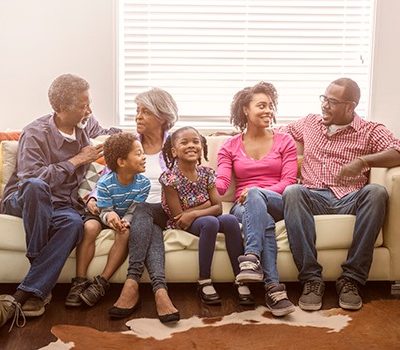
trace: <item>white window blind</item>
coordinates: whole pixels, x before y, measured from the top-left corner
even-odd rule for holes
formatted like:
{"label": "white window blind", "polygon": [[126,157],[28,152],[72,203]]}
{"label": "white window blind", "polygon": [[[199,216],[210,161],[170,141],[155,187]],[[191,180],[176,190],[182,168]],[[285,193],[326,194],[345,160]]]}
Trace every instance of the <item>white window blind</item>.
{"label": "white window blind", "polygon": [[173,95],[178,105],[181,124],[189,124],[200,127],[217,128],[229,126],[230,105],[233,96],[238,90],[262,80],[274,83],[279,95],[277,119],[283,123],[320,110],[319,95],[324,93],[326,87],[330,81],[345,76],[356,80],[362,89],[362,97],[357,111],[362,116],[366,115],[368,104],[373,0],[307,0],[264,0],[201,0],[164,1],[160,0],[119,0],[118,33],[119,40],[118,79],[120,125],[133,125],[136,107],[133,101],[136,94],[155,86],[165,89]]}

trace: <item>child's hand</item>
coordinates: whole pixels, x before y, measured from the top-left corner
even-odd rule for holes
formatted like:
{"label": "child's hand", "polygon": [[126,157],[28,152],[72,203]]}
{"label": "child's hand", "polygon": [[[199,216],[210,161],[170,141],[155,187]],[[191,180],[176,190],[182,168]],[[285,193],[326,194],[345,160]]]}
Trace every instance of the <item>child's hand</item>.
{"label": "child's hand", "polygon": [[237,201],[238,203],[243,204],[247,197],[248,192],[248,188],[244,188],[239,197]]}
{"label": "child's hand", "polygon": [[123,228],[119,231],[117,231],[118,233],[125,234],[129,234],[129,228],[125,227]]}
{"label": "child's hand", "polygon": [[121,231],[123,228],[123,226],[121,220],[119,216],[116,212],[112,211],[107,214],[107,224],[113,229],[117,231]]}
{"label": "child's hand", "polygon": [[121,224],[123,227],[124,228],[129,229],[130,227],[130,222],[129,222],[125,219],[121,219]]}
{"label": "child's hand", "polygon": [[94,215],[99,215],[100,213],[100,211],[98,207],[97,208],[97,203],[96,199],[92,198],[87,202],[87,204],[86,205],[89,212]]}
{"label": "child's hand", "polygon": [[174,218],[177,222],[177,225],[180,229],[187,230],[191,225],[196,218],[195,212],[193,211],[189,212],[183,212],[174,217]]}

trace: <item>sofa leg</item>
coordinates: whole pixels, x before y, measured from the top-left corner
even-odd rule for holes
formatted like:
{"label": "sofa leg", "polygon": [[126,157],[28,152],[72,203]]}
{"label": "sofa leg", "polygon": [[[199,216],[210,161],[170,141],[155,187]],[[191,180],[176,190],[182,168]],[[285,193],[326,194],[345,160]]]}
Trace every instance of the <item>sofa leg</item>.
{"label": "sofa leg", "polygon": [[400,296],[400,280],[396,281],[394,281],[394,282],[391,286],[391,295]]}

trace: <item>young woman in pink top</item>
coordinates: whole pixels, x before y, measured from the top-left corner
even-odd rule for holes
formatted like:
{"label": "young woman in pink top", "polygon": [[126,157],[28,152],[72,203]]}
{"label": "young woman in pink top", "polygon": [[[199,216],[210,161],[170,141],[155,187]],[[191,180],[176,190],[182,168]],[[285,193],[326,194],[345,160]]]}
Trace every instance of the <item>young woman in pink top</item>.
{"label": "young woman in pink top", "polygon": [[241,133],[228,139],[219,150],[218,157],[218,165],[216,186],[220,194],[224,194],[230,185],[232,173],[236,178],[235,203],[231,211],[242,223],[245,240],[245,255],[239,257],[240,272],[235,279],[239,282],[249,282],[264,281],[266,293],[266,305],[274,316],[284,316],[294,311],[294,306],[287,297],[285,286],[279,282],[276,260],[277,256],[277,247],[275,235],[275,222],[283,218],[283,204],[281,195],[285,187],[296,182],[297,166],[296,146],[294,141],[290,135],[273,131],[271,127],[275,117],[277,102],[277,91],[271,83],[261,82],[252,87],[248,87],[235,94],[231,107],[231,123],[240,129]]}

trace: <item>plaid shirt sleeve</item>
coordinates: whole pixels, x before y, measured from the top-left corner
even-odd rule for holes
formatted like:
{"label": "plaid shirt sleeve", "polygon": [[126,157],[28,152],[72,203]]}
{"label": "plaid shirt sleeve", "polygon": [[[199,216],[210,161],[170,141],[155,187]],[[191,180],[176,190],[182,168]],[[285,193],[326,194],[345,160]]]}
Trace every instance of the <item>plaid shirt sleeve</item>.
{"label": "plaid shirt sleeve", "polygon": [[371,153],[375,153],[383,151],[390,149],[394,149],[400,152],[400,140],[395,138],[391,131],[387,129],[384,125],[376,123],[378,124],[374,124],[373,129],[370,134]]}

